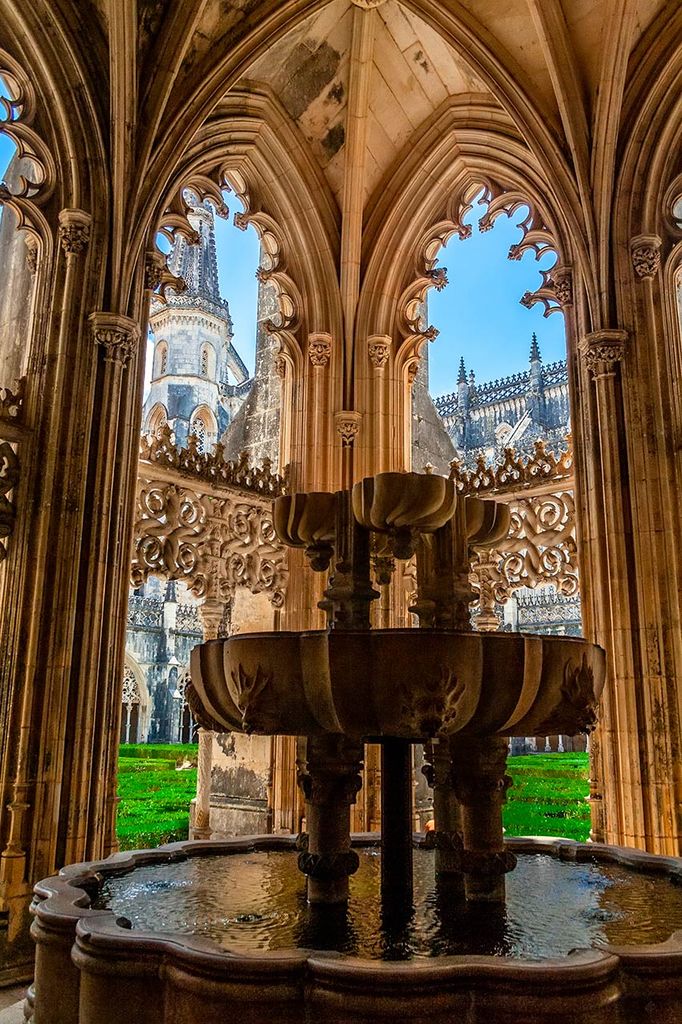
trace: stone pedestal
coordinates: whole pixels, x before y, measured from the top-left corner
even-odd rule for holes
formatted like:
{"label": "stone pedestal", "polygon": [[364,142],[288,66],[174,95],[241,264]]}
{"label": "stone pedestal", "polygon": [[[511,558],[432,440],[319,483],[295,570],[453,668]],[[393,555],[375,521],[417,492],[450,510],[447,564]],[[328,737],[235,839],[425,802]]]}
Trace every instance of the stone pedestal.
{"label": "stone pedestal", "polygon": [[359,860],[350,843],[350,809],[361,786],[362,745],[348,740],[342,736],[308,737],[305,762],[299,768],[299,783],[305,796],[307,832],[301,839],[301,850],[298,861],[299,868],[308,878],[308,899],[311,904],[338,904],[348,900],[348,879],[358,868]]}

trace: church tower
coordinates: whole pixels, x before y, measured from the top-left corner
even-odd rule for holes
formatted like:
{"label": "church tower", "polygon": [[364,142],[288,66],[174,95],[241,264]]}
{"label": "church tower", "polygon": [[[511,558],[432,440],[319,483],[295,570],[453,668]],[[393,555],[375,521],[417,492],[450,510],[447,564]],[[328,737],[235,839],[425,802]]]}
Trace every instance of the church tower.
{"label": "church tower", "polygon": [[214,213],[209,201],[193,205],[188,218],[201,240],[193,246],[180,236],[176,242],[168,261],[171,271],[185,280],[187,288],[181,295],[168,291],[166,303],[156,301],[149,320],[154,342],[151,388],[143,409],[143,430],[148,433],[156,432],[166,422],[173,430],[178,447],[186,446],[189,434],[196,433],[202,450],[208,450],[223,434],[234,414],[247,389],[249,374],[233,343],[233,328],[228,302],[220,296],[216,252]]}

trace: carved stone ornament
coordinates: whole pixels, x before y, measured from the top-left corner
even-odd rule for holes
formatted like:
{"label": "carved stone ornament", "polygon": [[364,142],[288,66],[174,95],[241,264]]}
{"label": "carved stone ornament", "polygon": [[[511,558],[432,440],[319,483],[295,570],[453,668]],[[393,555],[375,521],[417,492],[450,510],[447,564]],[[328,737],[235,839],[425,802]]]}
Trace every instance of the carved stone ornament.
{"label": "carved stone ornament", "polygon": [[638,277],[642,279],[651,279],[657,274],[660,268],[661,256],[660,252],[662,241],[658,235],[639,235],[630,240],[630,248],[633,267]]}
{"label": "carved stone ornament", "polygon": [[356,6],[362,9],[367,10],[381,6],[386,0],[352,0],[352,3]]}
{"label": "carved stone ornament", "polygon": [[565,666],[563,683],[561,687],[561,703],[549,717],[539,727],[537,735],[552,735],[562,732],[568,735],[574,735],[580,732],[590,732],[595,728],[597,720],[596,714],[597,700],[595,695],[594,674],[584,655],[580,663],[569,661]]}
{"label": "carved stone ornament", "polygon": [[14,391],[8,388],[4,388],[0,387],[0,419],[12,421],[16,423],[21,421],[23,403],[25,395],[25,390],[26,378],[23,377],[15,381],[15,387]]}
{"label": "carved stone ornament", "polygon": [[89,320],[94,341],[103,348],[105,362],[111,362],[125,365],[138,346],[140,335],[140,325],[130,317],[106,312],[95,312],[90,315]]}
{"label": "carved stone ornament", "polygon": [[39,248],[37,240],[33,237],[30,236],[26,238],[26,264],[31,274],[35,274],[37,270],[38,264]]}
{"label": "carved stone ornament", "polygon": [[383,370],[389,359],[392,340],[390,336],[384,335],[373,335],[368,338],[368,352],[370,361],[376,370]]}
{"label": "carved stone ornament", "polygon": [[331,357],[332,349],[332,339],[330,335],[324,334],[313,334],[309,336],[308,351],[309,357],[311,362],[314,367],[322,368],[328,365]]}
{"label": "carved stone ornament", "polygon": [[477,457],[475,467],[471,472],[463,469],[457,459],[451,462],[450,478],[456,482],[458,493],[469,494],[516,492],[522,489],[530,489],[550,481],[560,483],[563,488],[570,486],[573,479],[573,460],[571,434],[566,436],[566,448],[557,455],[546,449],[546,442],[540,439],[535,441],[533,454],[524,459],[522,455],[517,456],[514,447],[505,448],[503,461],[495,466],[490,466],[482,454]]}
{"label": "carved stone ornament", "polygon": [[9,442],[3,441],[0,445],[0,562],[4,561],[7,556],[7,549],[3,541],[9,537],[13,532],[16,520],[16,507],[8,496],[19,481],[20,463],[14,450]]}
{"label": "carved stone ornament", "polygon": [[352,447],[359,432],[361,420],[361,414],[354,411],[342,411],[335,414],[335,419],[336,429],[341,439],[343,447]]}
{"label": "carved stone ornament", "polygon": [[274,368],[277,375],[281,380],[285,380],[286,376],[286,359],[282,355],[278,355],[275,359],[274,364]]}
{"label": "carved stone ornament", "polygon": [[551,273],[551,282],[554,288],[556,298],[560,306],[564,308],[573,304],[573,275],[572,268],[563,266],[558,268]]}
{"label": "carved stone ornament", "polygon": [[63,252],[67,257],[77,255],[84,251],[90,240],[92,218],[90,214],[80,209],[65,209],[59,212],[59,236]]}
{"label": "carved stone ornament", "polygon": [[455,731],[459,705],[465,689],[464,683],[457,680],[453,672],[443,666],[440,677],[422,681],[422,686],[417,690],[411,683],[403,688],[400,694],[401,702],[401,715],[415,734],[427,737],[444,736]]}
{"label": "carved stone ornament", "polygon": [[625,346],[628,336],[626,331],[614,329],[605,329],[587,334],[579,346],[584,357],[588,369],[595,380],[603,377],[615,375],[615,365],[623,360],[625,352]]}

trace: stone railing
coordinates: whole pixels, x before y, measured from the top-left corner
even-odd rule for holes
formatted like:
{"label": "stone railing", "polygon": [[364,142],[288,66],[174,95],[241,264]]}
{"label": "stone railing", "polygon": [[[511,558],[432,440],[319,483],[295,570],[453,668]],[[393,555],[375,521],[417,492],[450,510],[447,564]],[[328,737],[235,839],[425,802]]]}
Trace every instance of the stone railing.
{"label": "stone railing", "polygon": [[139,586],[151,575],[186,582],[195,597],[227,602],[237,586],[245,586],[253,593],[266,593],[274,607],[282,607],[287,581],[287,554],[275,536],[272,520],[272,499],[284,491],[285,479],[272,471],[266,460],[261,467],[252,466],[245,455],[235,462],[225,462],[221,444],[207,454],[200,452],[195,437],[190,437],[187,449],[176,449],[167,425],[153,438],[143,437],[140,448],[131,579],[133,586]]}
{"label": "stone railing", "polygon": [[132,628],[142,628],[146,629],[153,628],[159,629],[163,628],[163,618],[164,602],[162,598],[154,598],[131,595],[128,601],[128,626]]}

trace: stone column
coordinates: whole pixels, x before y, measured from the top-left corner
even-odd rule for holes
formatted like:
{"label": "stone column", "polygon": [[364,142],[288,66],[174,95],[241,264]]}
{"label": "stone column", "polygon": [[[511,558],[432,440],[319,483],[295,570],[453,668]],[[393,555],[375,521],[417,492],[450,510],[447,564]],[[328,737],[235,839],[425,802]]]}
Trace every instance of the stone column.
{"label": "stone column", "polygon": [[357,870],[359,862],[357,854],[351,849],[350,834],[350,809],[361,786],[362,745],[340,736],[308,737],[305,762],[300,766],[299,783],[305,796],[307,832],[302,838],[302,848],[298,861],[299,868],[308,878],[308,899],[311,904],[337,904],[347,901],[349,889],[348,877]]}
{"label": "stone column", "polygon": [[462,808],[455,793],[450,746],[450,741],[446,739],[436,740],[429,742],[427,749],[428,760],[425,771],[429,784],[434,789],[434,832],[427,834],[427,843],[435,847],[435,869],[437,881],[445,886],[451,896],[464,898],[464,879],[462,873],[463,838],[462,833]]}
{"label": "stone column", "polygon": [[486,738],[455,736],[450,742],[452,757],[452,769],[456,795],[461,805],[463,844],[462,863],[467,901],[503,902],[505,897],[504,875],[515,866],[516,858],[504,849],[502,809],[512,779],[505,773],[507,758],[507,739],[499,737]]}
{"label": "stone column", "polygon": [[[210,824],[210,804],[213,754],[213,731],[199,727],[198,734],[199,746],[197,768],[197,786],[194,807],[192,839],[209,839],[212,835]],[[203,625],[204,641],[217,639],[224,612],[224,602],[216,598],[206,598],[199,608],[199,614]]]}

